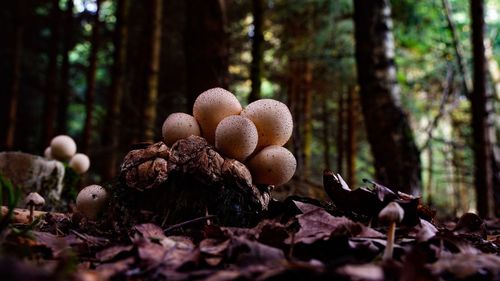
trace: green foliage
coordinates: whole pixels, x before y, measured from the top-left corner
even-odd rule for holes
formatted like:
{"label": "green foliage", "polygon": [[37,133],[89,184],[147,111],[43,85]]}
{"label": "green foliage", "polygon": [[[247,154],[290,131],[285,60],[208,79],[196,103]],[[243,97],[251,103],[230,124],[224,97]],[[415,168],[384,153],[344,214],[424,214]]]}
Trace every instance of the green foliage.
{"label": "green foliage", "polygon": [[19,188],[14,187],[12,183],[6,178],[4,178],[0,173],[0,201],[2,205],[7,207],[8,211],[6,215],[2,216],[0,212],[0,233],[2,233],[4,229],[8,226],[14,210],[17,204],[20,194]]}

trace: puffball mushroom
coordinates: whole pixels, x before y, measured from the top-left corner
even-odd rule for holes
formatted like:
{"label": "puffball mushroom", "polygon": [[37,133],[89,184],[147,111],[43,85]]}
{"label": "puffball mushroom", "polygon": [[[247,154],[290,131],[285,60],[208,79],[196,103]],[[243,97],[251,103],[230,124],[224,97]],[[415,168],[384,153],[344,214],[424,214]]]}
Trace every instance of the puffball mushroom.
{"label": "puffball mushroom", "polygon": [[241,112],[241,116],[245,117],[251,120],[255,125],[259,134],[258,139],[257,150],[266,146],[273,145],[277,145],[282,146],[288,141],[292,134],[293,128],[293,121],[291,113],[287,106],[283,103],[272,99],[262,99],[251,103]]}
{"label": "puffball mushroom", "polygon": [[76,144],[72,138],[66,135],[60,135],[53,138],[50,145],[51,150],[51,154],[53,158],[61,161],[65,161],[70,159],[76,152],[77,149]]}
{"label": "puffball mushroom", "polygon": [[50,146],[48,147],[44,150],[44,157],[47,159],[51,160],[53,158],[52,155],[51,151],[51,147]]}
{"label": "puffball mushroom", "polygon": [[43,206],[45,203],[45,201],[43,197],[36,192],[32,192],[28,194],[25,199],[24,202],[27,207],[29,207],[30,214],[29,215],[29,221],[32,222],[33,220],[33,216],[34,208]]}
{"label": "puffball mushroom", "polygon": [[285,148],[277,145],[272,145],[266,147],[253,156],[246,164],[251,172],[253,181],[256,183],[272,185],[280,185],[289,181],[295,173],[297,163],[295,158],[292,153]]}
{"label": "puffball mushroom", "polygon": [[186,138],[192,135],[200,136],[200,128],[196,119],[192,116],[188,114],[184,113],[173,113],[168,116],[164,122],[162,128],[162,134],[164,143],[168,146],[170,146],[178,140]]}
{"label": "puffball mushroom", "polygon": [[213,88],[204,92],[198,96],[194,103],[193,110],[193,114],[200,126],[203,137],[212,145],[215,143],[215,131],[220,121],[226,117],[232,115],[238,115],[242,111],[242,107],[236,97],[230,92],[221,88]]}
{"label": "puffball mushroom", "polygon": [[80,153],[76,153],[71,159],[69,163],[69,167],[73,169],[77,174],[83,174],[88,171],[88,170],[90,166],[90,161],[88,156],[84,154]]}
{"label": "puffball mushroom", "polygon": [[258,140],[258,135],[257,130],[253,122],[246,118],[238,115],[234,115],[224,118],[218,125],[215,132],[215,146],[217,150],[226,156],[237,160],[242,161],[252,154],[256,147]]}
{"label": "puffball mushroom", "polygon": [[107,194],[106,190],[102,187],[98,185],[91,185],[82,189],[79,193],[76,199],[76,204],[77,210],[91,220],[95,220],[103,207],[105,203],[107,198]]}
{"label": "puffball mushroom", "polygon": [[404,211],[402,207],[398,203],[394,202],[390,202],[386,207],[381,210],[378,216],[380,221],[385,222],[389,224],[387,235],[387,242],[383,257],[383,260],[387,260],[392,259],[393,255],[396,223],[402,222],[404,215]]}

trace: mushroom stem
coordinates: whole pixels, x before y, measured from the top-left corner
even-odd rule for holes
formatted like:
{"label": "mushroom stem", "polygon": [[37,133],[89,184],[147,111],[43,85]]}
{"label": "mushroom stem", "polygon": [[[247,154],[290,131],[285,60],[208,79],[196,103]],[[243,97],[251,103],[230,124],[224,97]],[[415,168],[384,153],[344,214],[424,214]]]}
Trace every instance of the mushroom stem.
{"label": "mushroom stem", "polygon": [[386,261],[392,259],[393,255],[394,242],[395,238],[396,222],[391,222],[389,225],[387,235],[387,242],[383,257],[383,260]]}
{"label": "mushroom stem", "polygon": [[29,223],[33,222],[34,205],[35,204],[30,204],[29,209],[30,213],[29,214],[28,220],[29,218]]}

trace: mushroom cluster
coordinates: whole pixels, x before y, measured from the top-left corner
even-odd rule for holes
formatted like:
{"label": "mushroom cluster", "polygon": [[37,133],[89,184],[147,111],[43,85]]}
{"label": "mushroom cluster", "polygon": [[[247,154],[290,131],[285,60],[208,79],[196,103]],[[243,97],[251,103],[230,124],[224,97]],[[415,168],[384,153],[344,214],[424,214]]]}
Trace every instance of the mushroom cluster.
{"label": "mushroom cluster", "polygon": [[68,166],[73,169],[76,173],[80,175],[86,173],[90,166],[90,161],[88,156],[81,153],[77,153],[77,147],[75,142],[70,136],[64,135],[58,135],[51,140],[50,146],[45,149],[44,153],[44,157],[48,159],[54,159],[63,162],[68,162]]}
{"label": "mushroom cluster", "polygon": [[212,88],[200,94],[194,102],[193,111],[193,116],[183,113],[174,113],[168,116],[163,124],[162,130],[163,142],[169,146],[181,139],[191,136],[202,136],[222,154],[227,157],[232,158],[246,164],[252,175],[253,182],[257,184],[280,185],[289,181],[295,173],[296,165],[296,160],[292,153],[282,146],[291,138],[293,127],[293,121],[292,116],[287,106],[281,102],[270,99],[262,99],[251,103],[244,109],[235,96],[230,92],[221,88]]}

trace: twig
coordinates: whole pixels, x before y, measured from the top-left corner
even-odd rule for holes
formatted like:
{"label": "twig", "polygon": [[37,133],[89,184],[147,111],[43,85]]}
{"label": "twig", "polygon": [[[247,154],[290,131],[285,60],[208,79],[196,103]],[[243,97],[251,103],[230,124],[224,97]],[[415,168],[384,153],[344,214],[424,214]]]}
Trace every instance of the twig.
{"label": "twig", "polygon": [[175,224],[165,229],[164,230],[165,233],[169,232],[177,228],[178,228],[194,223],[210,219],[216,217],[215,215],[206,215],[208,216],[201,217],[186,221],[181,223]]}

